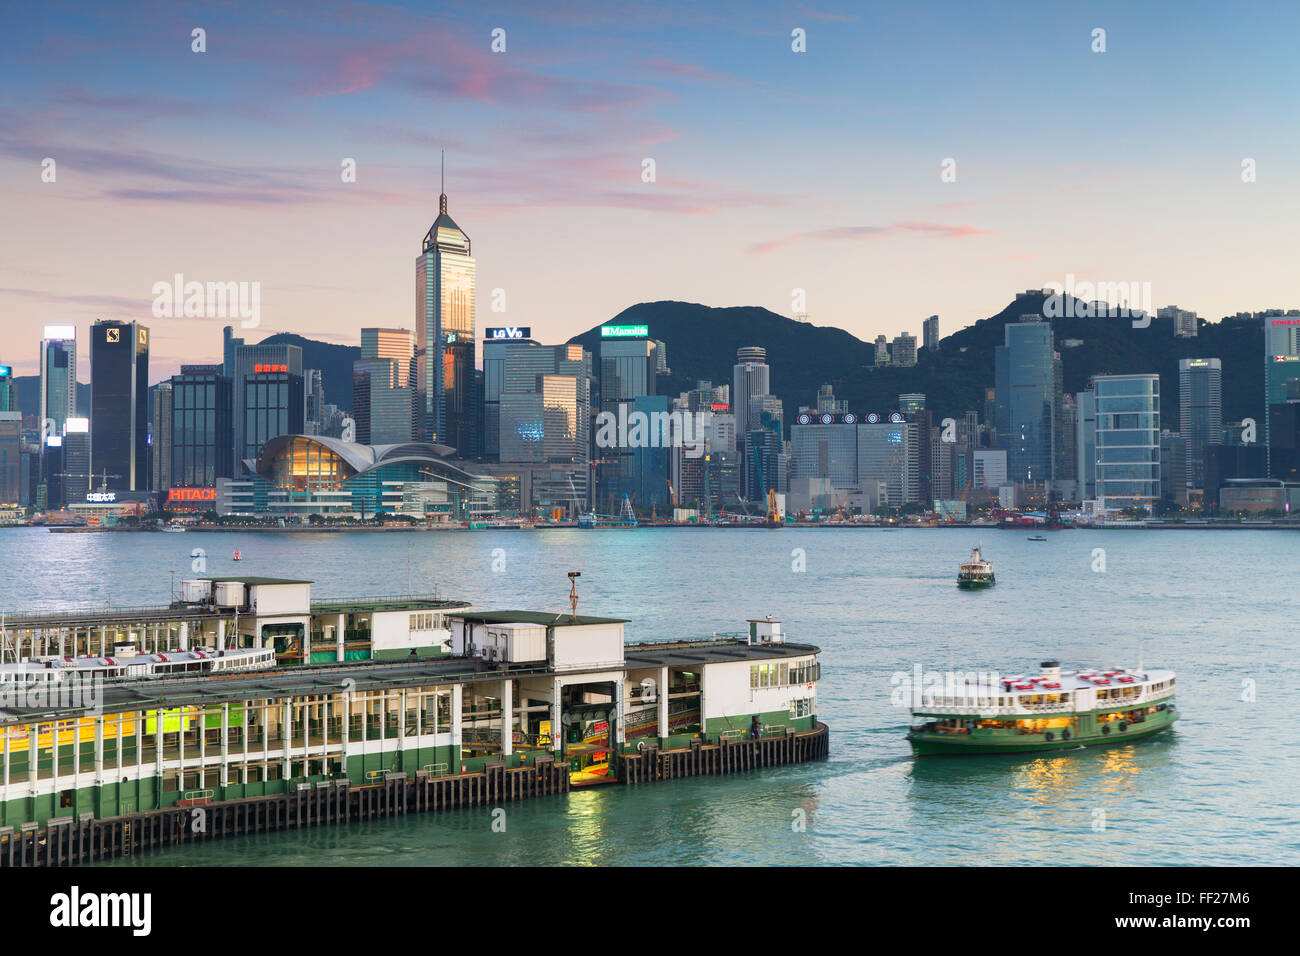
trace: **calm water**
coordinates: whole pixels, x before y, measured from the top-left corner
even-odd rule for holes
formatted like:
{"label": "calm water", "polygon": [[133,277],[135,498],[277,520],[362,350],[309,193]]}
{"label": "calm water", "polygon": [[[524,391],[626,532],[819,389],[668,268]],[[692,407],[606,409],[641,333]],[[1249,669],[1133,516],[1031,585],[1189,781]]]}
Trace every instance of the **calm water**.
{"label": "calm water", "polygon": [[[0,530],[0,608],[165,604],[172,578],[190,575],[190,549],[205,548],[210,572],[310,578],[317,596],[383,595],[415,588],[505,608],[567,609],[567,570],[581,570],[581,611],[629,618],[628,639],[680,638],[741,629],[744,618],[772,613],[792,637],[823,648],[819,716],[830,725],[832,758],[826,763],[636,789],[611,787],[507,807],[507,831],[494,834],[487,809],[221,842],[198,850],[157,854],[135,864],[819,864],[1300,864],[1300,815],[1293,790],[1300,771],[1296,609],[1288,569],[1296,567],[1300,536],[1275,531],[1069,531],[1028,543],[1023,532],[956,530],[675,530],[422,533],[406,535],[53,534],[37,529]],[[1070,664],[1135,665],[1141,639],[1146,663],[1178,670],[1181,718],[1174,731],[1147,743],[1047,757],[912,758],[903,736],[909,714],[890,705],[892,674],[912,668],[1030,670],[1050,656]],[[998,587],[983,593],[958,592],[955,567],[979,537],[997,569]],[[790,823],[800,809],[807,815],[807,831],[795,833]],[[1094,548],[1105,548],[1106,571],[1094,572]],[[792,571],[795,548],[805,551],[806,571]],[[1255,703],[1241,701],[1246,680],[1254,681]]]}

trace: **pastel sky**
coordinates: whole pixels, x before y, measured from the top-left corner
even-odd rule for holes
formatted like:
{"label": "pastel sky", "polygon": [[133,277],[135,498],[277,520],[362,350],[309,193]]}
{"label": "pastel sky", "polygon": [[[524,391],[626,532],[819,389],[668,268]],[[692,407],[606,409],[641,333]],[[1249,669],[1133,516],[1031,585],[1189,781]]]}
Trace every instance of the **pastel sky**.
{"label": "pastel sky", "polygon": [[[220,319],[154,319],[151,286],[181,272],[188,280],[260,282],[262,323],[247,338],[287,330],[334,342],[357,343],[361,326],[414,326],[414,257],[437,208],[439,149],[447,150],[449,211],[471,237],[479,268],[478,325],[529,325],[542,341],[560,341],[642,300],[674,299],[793,312],[793,290],[804,289],[809,320],[867,337],[919,331],[925,315],[939,313],[943,335],[1003,308],[1016,291],[1066,279],[1150,283],[1154,305],[1178,304],[1213,319],[1242,310],[1300,306],[1296,268],[1300,242],[1300,3],[852,3],[360,3],[63,3],[45,0],[6,11],[0,49],[0,360],[30,375],[44,324],[78,324],[86,379],[85,330],[96,317],[138,318],[153,328],[152,380],[171,374],[180,363],[220,360]],[[491,313],[491,289],[505,289],[505,313]],[[191,52],[193,28],[206,30],[206,53]],[[357,182],[342,182],[343,160],[356,160]],[[41,181],[44,158],[56,160],[56,182]],[[791,50],[794,29],[806,31],[806,53]],[[1105,29],[1105,53],[1092,52],[1094,28]],[[1257,182],[1242,182],[1244,159],[1254,160]],[[505,30],[505,53],[490,49],[495,29]],[[642,182],[643,160],[655,161],[655,182]],[[956,182],[940,177],[947,158],[955,160]]]}

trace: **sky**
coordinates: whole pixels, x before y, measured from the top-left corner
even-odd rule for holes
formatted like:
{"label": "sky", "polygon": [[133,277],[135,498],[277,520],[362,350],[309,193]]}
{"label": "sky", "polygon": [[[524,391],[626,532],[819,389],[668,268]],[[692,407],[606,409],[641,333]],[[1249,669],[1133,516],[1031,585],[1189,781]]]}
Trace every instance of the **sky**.
{"label": "sky", "polygon": [[536,339],[558,343],[638,302],[673,298],[716,306],[758,305],[867,338],[920,332],[924,317],[938,313],[943,335],[1003,309],[1019,290],[1075,281],[1149,283],[1154,306],[1176,304],[1207,317],[1300,304],[1296,266],[1300,243],[1300,3],[1126,3],[552,3],[64,3],[48,0],[6,12],[0,57],[0,362],[33,374],[43,325],[78,325],[82,380],[88,378],[87,327],[97,318],[139,319],[152,329],[151,381],[170,375],[183,362],[219,362],[222,317],[154,317],[155,282],[257,282],[260,324],[240,331],[250,341],[281,330],[356,345],[361,327],[415,327],[415,260],[438,205],[440,152],[445,150],[449,211],[471,239],[478,266],[478,326],[529,325]]}

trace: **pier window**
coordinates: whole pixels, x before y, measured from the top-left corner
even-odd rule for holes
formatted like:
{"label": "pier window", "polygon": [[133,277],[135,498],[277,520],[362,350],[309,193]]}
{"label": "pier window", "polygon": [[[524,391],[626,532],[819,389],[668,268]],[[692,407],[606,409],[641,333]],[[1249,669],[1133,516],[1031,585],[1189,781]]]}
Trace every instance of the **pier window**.
{"label": "pier window", "polygon": [[795,685],[815,682],[820,677],[819,666],[815,660],[804,660],[800,661],[750,665],[750,689]]}

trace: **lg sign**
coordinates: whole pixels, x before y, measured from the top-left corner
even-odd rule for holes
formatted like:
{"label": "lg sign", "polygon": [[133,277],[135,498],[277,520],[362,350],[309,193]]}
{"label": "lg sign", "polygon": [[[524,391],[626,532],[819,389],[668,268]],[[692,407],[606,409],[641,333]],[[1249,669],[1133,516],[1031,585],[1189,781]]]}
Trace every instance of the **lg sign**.
{"label": "lg sign", "polygon": [[485,339],[531,339],[531,327],[497,327],[485,329]]}

